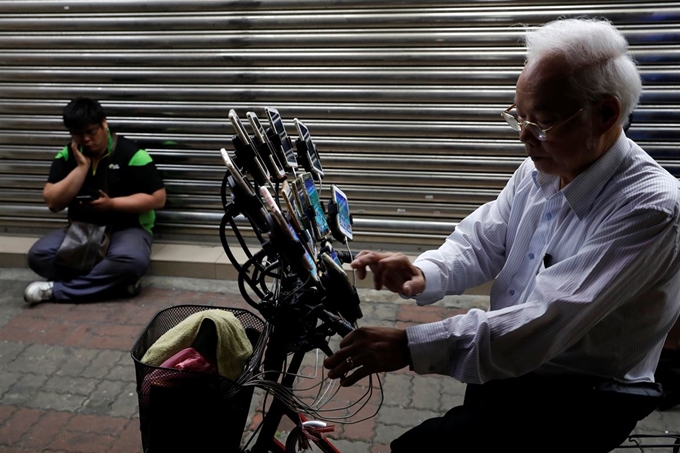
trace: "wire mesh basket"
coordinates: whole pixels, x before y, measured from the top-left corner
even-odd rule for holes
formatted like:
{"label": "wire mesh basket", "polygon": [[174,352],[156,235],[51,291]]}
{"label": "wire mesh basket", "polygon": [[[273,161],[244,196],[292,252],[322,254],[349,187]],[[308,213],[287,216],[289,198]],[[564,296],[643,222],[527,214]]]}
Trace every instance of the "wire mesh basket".
{"label": "wire mesh basket", "polygon": [[[144,453],[156,453],[173,451],[228,452],[238,452],[252,397],[253,388],[240,385],[250,378],[260,362],[265,340],[263,333],[265,326],[264,322],[251,312],[241,309],[192,305],[180,305],[159,311],[150,322],[132,347],[131,354],[135,364],[142,445]],[[162,335],[194,313],[213,309],[229,311],[241,322],[253,347],[253,353],[236,382],[220,375],[179,370],[148,365],[140,361],[147,351]]]}

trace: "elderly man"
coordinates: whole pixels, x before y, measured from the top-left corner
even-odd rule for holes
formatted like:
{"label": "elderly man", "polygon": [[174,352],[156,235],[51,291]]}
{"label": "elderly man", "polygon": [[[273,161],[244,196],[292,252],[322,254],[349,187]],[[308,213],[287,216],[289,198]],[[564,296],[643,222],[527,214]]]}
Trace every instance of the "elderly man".
{"label": "elderly man", "polygon": [[463,451],[602,452],[614,449],[655,406],[659,392],[653,376],[665,338],[680,313],[680,191],[679,182],[625,135],[621,127],[638,102],[642,83],[623,36],[607,21],[572,19],[552,22],[526,35],[527,62],[517,82],[514,103],[501,114],[523,142],[528,155],[497,198],[465,218],[439,249],[423,253],[413,264],[404,255],[362,251],[352,264],[364,279],[367,265],[372,270],[376,288],[385,287],[425,305],[495,278],[488,311],[476,310],[441,321],[402,329],[361,327],[344,338],[338,351],[325,361],[330,377],[342,377],[342,385],[350,385],[372,372],[397,370],[408,365],[418,374],[446,374],[468,384],[464,404],[403,434],[391,444],[392,452],[435,451]]}

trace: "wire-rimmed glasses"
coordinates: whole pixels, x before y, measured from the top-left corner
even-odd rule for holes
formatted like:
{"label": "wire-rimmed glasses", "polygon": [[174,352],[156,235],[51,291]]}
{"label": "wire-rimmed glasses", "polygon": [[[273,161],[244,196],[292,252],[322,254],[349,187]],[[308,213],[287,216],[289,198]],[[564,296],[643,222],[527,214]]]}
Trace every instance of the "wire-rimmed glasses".
{"label": "wire-rimmed glasses", "polygon": [[575,118],[584,111],[584,107],[581,108],[571,116],[559,123],[544,129],[537,124],[529,121],[519,121],[516,117],[509,113],[512,109],[516,107],[514,103],[500,114],[513,130],[520,132],[525,128],[531,132],[538,140],[543,141],[547,140],[547,133],[551,130],[566,123]]}

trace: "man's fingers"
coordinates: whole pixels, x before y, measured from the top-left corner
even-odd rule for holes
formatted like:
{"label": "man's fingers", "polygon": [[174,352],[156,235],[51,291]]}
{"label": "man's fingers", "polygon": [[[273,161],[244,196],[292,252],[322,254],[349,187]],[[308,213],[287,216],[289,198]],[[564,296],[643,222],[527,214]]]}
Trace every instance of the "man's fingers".
{"label": "man's fingers", "polygon": [[358,365],[354,363],[354,359],[350,356],[348,356],[331,369],[328,372],[328,377],[332,379],[342,378],[348,373],[357,368]]}
{"label": "man's fingers", "polygon": [[[362,354],[353,355],[349,354],[344,357],[344,359],[335,361],[335,366],[328,371],[328,377],[332,379],[341,378],[341,385],[346,386],[351,385],[360,379],[370,374],[364,363],[368,360],[366,355]],[[328,368],[326,362],[323,364]]]}
{"label": "man's fingers", "polygon": [[349,375],[340,381],[341,386],[346,387],[350,386],[354,384],[365,377],[372,373],[366,369],[367,368],[363,366],[358,368],[353,372]]}
{"label": "man's fingers", "polygon": [[374,286],[376,290],[381,290],[384,285],[384,269],[379,263],[376,265],[371,265],[370,267],[374,277]]}

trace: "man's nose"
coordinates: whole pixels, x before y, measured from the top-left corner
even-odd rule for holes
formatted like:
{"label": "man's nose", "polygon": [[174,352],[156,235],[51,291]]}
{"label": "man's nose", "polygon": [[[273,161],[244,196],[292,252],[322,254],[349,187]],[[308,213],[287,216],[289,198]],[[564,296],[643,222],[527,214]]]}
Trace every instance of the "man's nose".
{"label": "man's nose", "polygon": [[534,143],[539,141],[537,137],[531,132],[529,128],[525,126],[521,126],[519,133],[519,138],[522,143],[530,143],[534,144]]}

